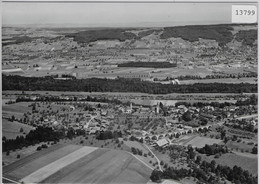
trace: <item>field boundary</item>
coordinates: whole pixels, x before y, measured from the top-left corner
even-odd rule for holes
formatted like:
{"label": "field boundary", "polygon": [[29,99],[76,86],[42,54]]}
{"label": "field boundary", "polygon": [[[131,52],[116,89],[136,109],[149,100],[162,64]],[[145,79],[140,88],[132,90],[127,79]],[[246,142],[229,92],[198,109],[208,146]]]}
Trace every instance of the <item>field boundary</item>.
{"label": "field boundary", "polygon": [[126,153],[130,154],[131,155],[139,161],[152,170],[155,170],[143,161],[137,157],[133,154],[129,152],[126,151]]}
{"label": "field boundary", "polygon": [[147,148],[154,156],[158,163],[159,169],[161,171],[163,171],[160,164],[160,160],[158,158],[146,144],[144,144]]}
{"label": "field boundary", "polygon": [[57,172],[61,169],[74,162],[85,156],[98,149],[99,148],[93,147],[83,147],[59,159],[54,162],[43,167],[39,169],[27,176],[19,180],[22,182],[22,181],[25,183],[36,183],[40,182],[46,178]]}

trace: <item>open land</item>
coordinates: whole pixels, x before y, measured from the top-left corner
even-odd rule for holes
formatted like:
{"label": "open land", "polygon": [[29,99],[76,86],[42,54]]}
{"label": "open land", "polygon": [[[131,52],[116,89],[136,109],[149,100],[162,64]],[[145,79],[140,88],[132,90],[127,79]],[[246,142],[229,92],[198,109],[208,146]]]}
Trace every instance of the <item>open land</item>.
{"label": "open land", "polygon": [[151,170],[137,160],[130,154],[123,151],[119,151],[106,149],[99,149],[92,147],[85,147],[73,145],[68,145],[66,146],[59,146],[54,150],[50,149],[49,151],[40,151],[13,163],[8,166],[3,168],[4,177],[31,183],[32,182],[57,183],[55,182],[68,183],[85,183],[90,181],[93,182],[120,183],[122,182],[147,183]]}
{"label": "open land", "polygon": [[210,157],[205,156],[203,157],[204,159],[209,161],[214,160],[219,164],[224,165],[231,167],[235,166],[235,165],[243,168],[249,171],[249,173],[255,176],[257,176],[258,172],[257,174],[258,168],[257,157],[256,154],[253,158],[250,153],[249,156],[245,155],[241,155],[238,153],[239,154],[233,153],[226,153],[228,154],[224,154],[219,158],[214,158],[214,156],[210,156]]}
{"label": "open land", "polygon": [[[17,122],[12,122],[8,120],[4,119],[2,121],[2,135],[6,137],[8,139],[14,139],[18,136],[25,135],[29,133],[29,131],[35,129],[34,127]],[[22,127],[22,132],[21,130]]]}

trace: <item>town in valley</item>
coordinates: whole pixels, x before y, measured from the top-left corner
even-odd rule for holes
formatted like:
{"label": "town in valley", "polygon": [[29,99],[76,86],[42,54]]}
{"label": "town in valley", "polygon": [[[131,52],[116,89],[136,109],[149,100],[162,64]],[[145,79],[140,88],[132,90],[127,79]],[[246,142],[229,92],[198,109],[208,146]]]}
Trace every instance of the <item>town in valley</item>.
{"label": "town in valley", "polygon": [[193,25],[169,27],[97,28],[75,28],[21,27],[7,26],[2,28],[2,159],[3,183],[137,183],[232,184],[256,184],[258,179],[257,153],[258,143],[257,42],[257,24],[220,24],[216,25]]}

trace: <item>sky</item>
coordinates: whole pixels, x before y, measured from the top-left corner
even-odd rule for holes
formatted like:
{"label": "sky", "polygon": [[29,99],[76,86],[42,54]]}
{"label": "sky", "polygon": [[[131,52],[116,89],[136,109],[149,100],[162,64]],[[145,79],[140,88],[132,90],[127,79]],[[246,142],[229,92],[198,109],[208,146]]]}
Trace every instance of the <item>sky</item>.
{"label": "sky", "polygon": [[58,27],[128,27],[153,27],[172,26],[185,25],[208,24],[218,24],[231,23],[231,4],[227,3],[148,3],[70,3],[59,2],[53,3],[43,2],[39,3],[31,2],[22,3],[14,2],[2,2],[2,22],[3,26],[16,26],[20,25],[37,26],[45,26],[43,25]]}

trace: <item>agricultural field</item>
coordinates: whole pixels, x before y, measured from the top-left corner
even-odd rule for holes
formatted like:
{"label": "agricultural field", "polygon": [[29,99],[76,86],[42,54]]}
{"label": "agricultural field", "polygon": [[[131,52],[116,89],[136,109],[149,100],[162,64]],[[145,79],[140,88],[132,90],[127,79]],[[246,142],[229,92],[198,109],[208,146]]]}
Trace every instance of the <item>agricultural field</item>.
{"label": "agricultural field", "polygon": [[20,102],[18,103],[6,105],[8,104],[6,104],[2,106],[2,116],[5,117],[12,117],[13,115],[17,118],[22,118],[24,114],[24,113],[28,112],[32,110],[32,107],[27,107],[32,103],[30,102]]}
{"label": "agricultural field", "polygon": [[130,154],[130,153],[123,151],[76,145],[72,145],[58,144],[41,151],[35,153],[19,160],[7,166],[3,167],[3,174],[4,178],[11,179],[17,181],[28,183],[38,182],[49,183],[105,183],[147,183],[152,170],[146,166]]}
{"label": "agricultural field", "polygon": [[239,142],[231,141],[231,140],[227,142],[226,145],[226,146],[232,150],[237,151],[247,152],[251,152],[253,147],[254,147],[255,144],[252,141],[252,144],[248,143],[250,144],[244,142],[244,141]]}
{"label": "agricultural field", "polygon": [[205,137],[195,136],[197,137],[195,137],[187,142],[184,143],[184,145],[191,145],[193,147],[201,148],[205,146],[205,144],[211,145],[216,144],[218,144],[222,142],[222,140],[209,138]]}
{"label": "agricultural field", "polygon": [[[146,163],[146,164],[155,169],[156,168],[158,167],[158,164],[156,159],[144,145],[136,141],[124,141],[124,144],[130,148],[132,148],[132,147],[136,149],[138,149],[142,151],[142,156],[138,155],[139,154],[135,155],[135,156]],[[144,156],[145,155],[147,156]]]}
{"label": "agricultural field", "polygon": [[[24,135],[25,134],[29,134],[27,133],[31,132],[29,131],[34,129],[34,127],[24,124],[17,122],[12,122],[8,120],[4,119],[2,119],[2,136],[4,136],[8,139],[14,139],[18,136]],[[21,127],[23,131],[21,132],[20,133]]]}

